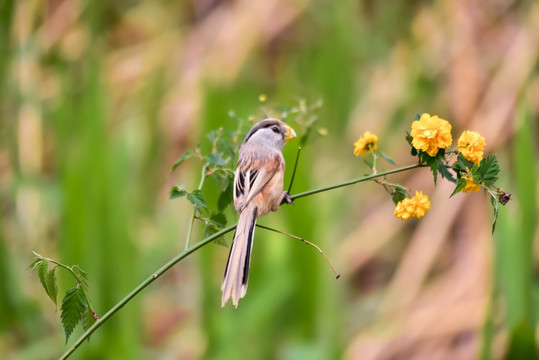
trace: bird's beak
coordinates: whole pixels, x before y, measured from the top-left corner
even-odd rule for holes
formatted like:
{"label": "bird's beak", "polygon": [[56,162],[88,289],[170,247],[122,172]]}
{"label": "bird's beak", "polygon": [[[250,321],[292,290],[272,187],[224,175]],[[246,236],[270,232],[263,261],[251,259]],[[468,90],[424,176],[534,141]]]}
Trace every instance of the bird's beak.
{"label": "bird's beak", "polygon": [[295,132],[292,128],[286,125],[285,124],[286,131],[285,138],[284,136],[285,141],[288,141],[296,137],[296,133]]}

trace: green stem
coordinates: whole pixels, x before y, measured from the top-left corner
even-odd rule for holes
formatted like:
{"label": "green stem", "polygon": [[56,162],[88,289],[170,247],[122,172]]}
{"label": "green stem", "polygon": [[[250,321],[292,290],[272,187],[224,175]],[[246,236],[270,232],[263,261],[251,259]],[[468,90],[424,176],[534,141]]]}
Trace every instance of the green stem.
{"label": "green stem", "polygon": [[407,166],[386,171],[362,177],[320,188],[307,191],[289,196],[293,200],[304,197],[331,190],[338,188],[347,186],[362,182],[368,181],[376,178],[381,177],[392,174],[417,168],[427,166],[422,164],[417,163],[412,165]]}
{"label": "green stem", "polygon": [[[187,239],[187,245],[185,250],[172,259],[139,285],[91,326],[76,342],[60,359],[66,359],[98,328],[113,315],[118,311],[140,292],[174,265],[178,262],[202,247],[223,235],[235,229],[237,224],[228,227],[216,233],[189,247],[189,240],[192,229],[192,224],[196,214],[191,217],[191,223],[188,230]],[[421,164],[415,164],[363,177],[308,191],[290,196],[292,199],[296,199],[339,188],[374,179],[380,177],[392,174],[425,166]],[[203,175],[200,185],[201,189],[205,176],[206,166],[204,166],[202,171]]]}
{"label": "green stem", "polygon": [[224,229],[204,239],[176,256],[140,284],[132,291],[98,320],[86,331],[60,359],[66,359],[96,330],[106,321],[140,292],[174,265],[181,260],[205,245],[235,229],[236,228],[236,224]]}
{"label": "green stem", "polygon": [[[196,214],[196,207],[194,207],[193,210],[188,229],[186,237],[185,251],[187,251],[189,248],[190,243],[190,239],[195,218]],[[207,164],[205,164],[202,168],[201,175],[201,179],[197,190],[201,190],[203,186],[206,176]]]}

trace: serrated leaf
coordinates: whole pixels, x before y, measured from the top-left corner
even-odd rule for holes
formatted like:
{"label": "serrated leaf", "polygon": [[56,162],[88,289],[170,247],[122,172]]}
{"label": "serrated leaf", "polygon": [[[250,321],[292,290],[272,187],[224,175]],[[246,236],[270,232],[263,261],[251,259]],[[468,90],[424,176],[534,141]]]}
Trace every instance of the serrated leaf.
{"label": "serrated leaf", "polygon": [[[217,232],[218,230],[211,222],[207,222],[204,231],[204,235],[202,236],[206,237],[210,236]],[[214,243],[225,247],[229,247],[223,235],[214,240]]]}
{"label": "serrated leaf", "polygon": [[459,169],[463,171],[467,171],[467,169],[471,170],[473,168],[474,164],[465,158],[462,154],[463,153],[459,153],[457,158],[457,162],[456,164]]}
{"label": "serrated leaf", "polygon": [[406,136],[405,138],[408,143],[411,147],[411,154],[413,157],[418,156],[418,152],[416,148],[412,146],[413,137],[407,132],[406,131]]}
{"label": "serrated leaf", "polygon": [[395,205],[396,205],[406,197],[406,191],[404,188],[400,187],[395,187],[394,192],[392,195],[392,199]]}
{"label": "serrated leaf", "polygon": [[493,207],[493,213],[492,230],[492,234],[494,234],[495,229],[498,216],[499,205],[498,201],[495,197],[491,195],[490,198],[491,204]]}
{"label": "serrated leaf", "polygon": [[169,199],[173,200],[174,199],[184,196],[188,193],[184,189],[184,184],[180,184],[182,185],[172,187],[169,194]]}
{"label": "serrated leaf", "polygon": [[83,314],[82,325],[83,323],[83,328],[85,331],[89,329],[96,321],[96,320],[92,311],[89,306],[86,306]]}
{"label": "serrated leaf", "polygon": [[456,194],[462,191],[462,190],[466,185],[466,178],[464,177],[460,177],[457,182],[454,190],[450,196],[450,198]]}
{"label": "serrated leaf", "polygon": [[187,194],[187,199],[200,211],[202,208],[207,209],[207,205],[204,197],[201,191],[197,189],[198,190],[193,190],[192,192]]}
{"label": "serrated leaf", "polygon": [[82,320],[82,318],[84,311],[87,306],[82,289],[77,287],[78,288],[72,288],[67,290],[64,297],[62,301],[61,312],[61,319],[65,334],[66,338],[66,344],[76,325]]}
{"label": "serrated leaf", "polygon": [[231,177],[228,172],[218,171],[214,171],[211,176],[218,182],[221,191],[223,191],[227,189],[231,180]]}
{"label": "serrated leaf", "polygon": [[58,289],[57,280],[55,274],[55,267],[48,272],[47,277],[47,285],[46,292],[55,305],[57,304],[57,297]]}
{"label": "serrated leaf", "polygon": [[500,170],[497,160],[496,155],[489,155],[480,162],[478,170],[478,174],[479,180],[483,182],[487,186],[493,184],[497,181],[498,177],[497,176]]}
{"label": "serrated leaf", "polygon": [[203,233],[204,238],[206,238],[212,235],[218,231],[215,227],[211,222],[206,222],[206,224]]}
{"label": "serrated leaf", "polygon": [[223,191],[221,193],[218,199],[218,209],[219,211],[223,211],[227,206],[233,202],[233,193],[232,186],[229,186],[233,183],[231,182],[230,182],[228,187]]}
{"label": "serrated leaf", "polygon": [[380,154],[384,160],[390,164],[395,165],[397,165],[397,163],[390,157],[386,154],[384,152],[380,151]]}
{"label": "serrated leaf", "polygon": [[457,181],[451,173],[445,166],[443,163],[444,162],[438,162],[438,170],[443,178],[444,178],[451,182],[456,183]]}
{"label": "serrated leaf", "polygon": [[190,158],[196,154],[191,150],[187,150],[179,157],[173,165],[171,169],[171,173],[174,172],[177,167],[184,161]]}
{"label": "serrated leaf", "polygon": [[37,258],[28,266],[33,270],[35,270],[42,261],[45,261],[41,258]]}
{"label": "serrated leaf", "polygon": [[432,172],[435,186],[437,185],[437,179],[438,171],[438,167],[436,162],[433,162],[429,164],[430,167]]}
{"label": "serrated leaf", "polygon": [[227,222],[226,216],[222,212],[218,212],[213,214],[212,214],[209,220],[211,221],[214,226],[218,229],[221,229],[225,227]]}
{"label": "serrated leaf", "polygon": [[224,159],[221,153],[219,152],[216,152],[212,153],[206,157],[206,162],[214,166],[223,166],[227,164],[230,160],[230,158]]}
{"label": "serrated leaf", "polygon": [[37,266],[38,276],[43,287],[46,293],[47,291],[48,293],[48,277],[47,279],[48,273],[48,265],[49,261],[48,260],[44,260],[38,265]]}

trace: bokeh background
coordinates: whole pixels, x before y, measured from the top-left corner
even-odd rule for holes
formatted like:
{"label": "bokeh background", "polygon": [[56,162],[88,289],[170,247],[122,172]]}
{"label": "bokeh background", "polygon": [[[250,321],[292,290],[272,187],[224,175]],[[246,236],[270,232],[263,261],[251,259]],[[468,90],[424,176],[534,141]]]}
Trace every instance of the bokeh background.
{"label": "bokeh background", "polygon": [[[498,359],[510,354],[519,359],[533,358],[537,309],[537,182],[539,91],[539,4],[535,1],[501,0],[365,1],[293,0],[94,1],[78,0],[2,0],[0,8],[0,352],[7,359],[51,359],[59,357],[82,332],[79,326],[66,347],[58,310],[45,294],[36,275],[28,269],[34,251],[69,264],[79,264],[89,274],[91,299],[99,315],[106,312],[140,282],[181,250],[192,209],[186,199],[168,200],[170,186],[182,183],[195,189],[201,167],[196,160],[185,162],[167,179],[172,164],[186,149],[198,146],[212,128],[236,129],[238,123],[228,112],[244,118],[258,114],[260,107],[291,106],[323,100],[313,134],[303,150],[293,191],[298,192],[357,177],[369,172],[362,160],[353,156],[353,143],[366,129],[379,135],[379,147],[402,165],[413,163],[404,136],[417,112],[436,114],[452,122],[454,140],[466,129],[478,131],[487,139],[487,153],[497,153],[502,169],[499,185],[512,194],[512,201],[502,209],[494,238],[491,234],[492,209],[484,193],[460,194],[448,199],[453,187],[441,180],[435,188],[427,168],[397,175],[390,179],[430,195],[432,208],[423,219],[404,222],[393,217],[392,200],[377,183],[365,183],[301,199],[259,222],[301,236],[320,245],[343,276],[337,281],[319,254],[301,242],[259,229],[256,234],[249,290],[237,309],[220,307],[220,283],[229,249],[212,243],[173,267],[100,328],[72,357],[76,359],[333,359]],[[298,145],[292,141],[284,151],[290,170]],[[210,183],[206,193],[209,203],[216,202],[217,186]],[[71,279],[60,271],[60,293],[72,285]],[[193,241],[202,239],[202,226],[196,225]],[[229,208],[229,222],[237,218]]]}

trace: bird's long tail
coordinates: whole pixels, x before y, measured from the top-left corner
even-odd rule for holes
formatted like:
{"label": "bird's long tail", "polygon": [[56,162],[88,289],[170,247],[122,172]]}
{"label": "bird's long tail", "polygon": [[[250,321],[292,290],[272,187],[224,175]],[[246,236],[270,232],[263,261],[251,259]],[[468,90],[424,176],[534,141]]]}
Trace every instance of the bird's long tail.
{"label": "bird's long tail", "polygon": [[248,207],[241,212],[228,259],[221,287],[222,293],[222,302],[221,306],[223,307],[231,296],[233,304],[237,308],[239,299],[244,297],[246,293],[250,262],[251,252],[257,215],[257,208],[252,209]]}

